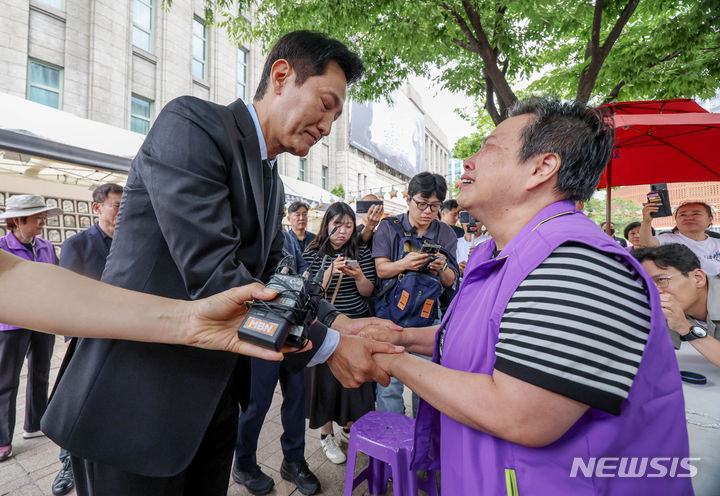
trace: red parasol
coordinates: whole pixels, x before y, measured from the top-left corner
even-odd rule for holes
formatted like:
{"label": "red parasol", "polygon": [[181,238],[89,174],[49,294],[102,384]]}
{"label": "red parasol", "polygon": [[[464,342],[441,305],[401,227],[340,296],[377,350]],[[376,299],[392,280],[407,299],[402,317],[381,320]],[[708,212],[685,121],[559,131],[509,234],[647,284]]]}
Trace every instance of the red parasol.
{"label": "red parasol", "polygon": [[613,116],[616,133],[615,144],[611,160],[601,178],[598,188],[607,187],[607,219],[610,219],[611,194],[610,187],[642,184],[720,180],[720,114],[709,113],[692,100],[678,99],[641,102],[621,102],[602,105],[599,109]]}

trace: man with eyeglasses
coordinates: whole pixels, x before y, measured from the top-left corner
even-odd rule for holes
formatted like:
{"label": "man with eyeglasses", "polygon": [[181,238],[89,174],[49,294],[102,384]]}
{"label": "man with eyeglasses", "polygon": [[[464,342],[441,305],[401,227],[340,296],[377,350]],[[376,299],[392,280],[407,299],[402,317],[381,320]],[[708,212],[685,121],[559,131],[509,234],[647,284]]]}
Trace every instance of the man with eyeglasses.
{"label": "man with eyeglasses", "polygon": [[[106,263],[115,229],[116,221],[123,190],[122,186],[112,183],[106,183],[96,188],[93,192],[92,210],[98,217],[98,221],[87,229],[67,239],[62,245],[59,265],[74,272],[96,280],[100,280]],[[59,458],[63,465],[53,482],[52,491],[54,495],[62,495],[71,491],[75,485],[69,452],[61,447]]]}
{"label": "man with eyeglasses", "polygon": [[652,277],[659,291],[663,309],[674,345],[678,350],[682,341],[690,342],[693,347],[715,365],[720,367],[720,295],[720,276],[706,274],[701,268],[700,261],[693,251],[681,244],[669,244],[656,247],[639,249],[632,252]]}
{"label": "man with eyeglasses", "polygon": [[[397,217],[404,231],[411,232],[421,245],[425,242],[442,246],[447,253],[455,254],[457,245],[457,236],[450,226],[438,220],[437,215],[445,199],[448,184],[441,175],[422,171],[411,179],[408,188],[408,212]],[[404,247],[404,256],[399,257],[399,244],[401,240],[396,230],[391,223],[393,218],[387,218],[381,222],[373,238],[373,252],[378,278],[384,280],[393,278],[407,271],[418,271],[424,266],[430,257],[428,253],[419,252],[408,246]],[[405,414],[402,395],[404,386],[398,379],[392,378],[389,386],[385,387],[378,385],[376,397],[378,410]],[[453,286],[458,276],[455,261],[448,261],[445,255],[439,253],[436,259],[428,265],[429,270],[436,272],[446,293]],[[417,399],[413,396],[413,415],[417,408]]]}
{"label": "man with eyeglasses", "polygon": [[113,183],[106,183],[96,188],[93,192],[93,211],[98,217],[98,221],[89,228],[67,239],[62,245],[59,265],[80,274],[97,280],[101,278],[114,234],[117,216],[123,191],[122,187]]}

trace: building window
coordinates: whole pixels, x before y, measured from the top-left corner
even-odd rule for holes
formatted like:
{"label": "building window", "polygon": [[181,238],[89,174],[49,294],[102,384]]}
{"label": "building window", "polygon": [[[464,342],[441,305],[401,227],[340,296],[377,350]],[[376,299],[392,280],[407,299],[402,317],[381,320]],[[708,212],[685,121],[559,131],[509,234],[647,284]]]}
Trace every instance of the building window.
{"label": "building window", "polygon": [[248,101],[248,50],[241,48],[238,49],[237,70],[237,97],[242,99],[244,101]]}
{"label": "building window", "polygon": [[61,109],[61,93],[62,69],[57,67],[31,60],[28,65],[28,78],[27,99],[32,101],[58,109]]}
{"label": "building window", "polygon": [[306,179],[307,158],[300,158],[299,161],[299,169],[298,178],[303,181],[307,180]]}
{"label": "building window", "polygon": [[133,45],[146,51],[151,52],[152,32],[152,17],[153,9],[152,0],[133,0],[133,26],[132,39]]}
{"label": "building window", "polygon": [[131,130],[141,134],[147,134],[150,128],[152,111],[152,102],[150,101],[133,95],[131,98]]}
{"label": "building window", "polygon": [[60,10],[64,10],[65,6],[64,4],[64,0],[41,0],[41,3],[43,3]]}
{"label": "building window", "polygon": [[198,79],[204,80],[206,76],[207,46],[207,30],[204,22],[195,16],[193,19],[192,40],[192,75]]}
{"label": "building window", "polygon": [[328,166],[323,165],[322,168],[322,188],[327,190],[328,188]]}

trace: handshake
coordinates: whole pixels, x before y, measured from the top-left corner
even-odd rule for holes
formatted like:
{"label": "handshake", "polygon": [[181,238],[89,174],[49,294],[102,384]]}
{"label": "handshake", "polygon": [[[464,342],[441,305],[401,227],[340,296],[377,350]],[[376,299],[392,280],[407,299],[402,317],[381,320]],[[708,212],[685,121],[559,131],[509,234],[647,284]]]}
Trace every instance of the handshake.
{"label": "handshake", "polygon": [[359,387],[362,383],[374,381],[386,387],[390,383],[390,374],[380,366],[378,358],[383,355],[401,354],[405,351],[404,347],[398,345],[402,340],[403,328],[388,320],[375,317],[355,319],[351,319],[341,314],[334,321],[332,327],[338,330],[341,334],[340,341],[335,351],[326,362],[333,374],[344,387],[351,388]]}
{"label": "handshake", "polygon": [[[271,300],[278,295],[276,291],[255,283],[229,290],[211,297],[189,302],[172,302],[182,308],[178,310],[182,344],[209,349],[229,351],[268,360],[282,360],[283,353],[298,352],[296,348],[285,347],[279,352],[252,344],[238,338],[237,331],[247,312],[245,302],[254,299]],[[390,321],[376,317],[353,319],[341,314],[336,317],[331,327],[340,332],[340,341],[327,362],[333,374],[344,387],[355,388],[366,382],[373,381],[385,385],[389,384],[390,374],[379,364],[385,356],[403,354],[407,331]],[[302,351],[308,351],[312,344],[308,344]]]}

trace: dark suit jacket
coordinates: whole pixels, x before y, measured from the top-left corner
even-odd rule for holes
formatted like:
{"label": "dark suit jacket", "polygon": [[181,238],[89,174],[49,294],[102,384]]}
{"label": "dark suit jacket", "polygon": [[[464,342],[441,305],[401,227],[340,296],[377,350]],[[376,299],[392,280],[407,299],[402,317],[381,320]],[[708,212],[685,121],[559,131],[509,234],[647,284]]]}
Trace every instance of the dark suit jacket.
{"label": "dark suit jacket", "polygon": [[59,262],[60,266],[96,280],[100,280],[104,269],[109,250],[104,238],[104,234],[96,223],[88,229],[77,234],[67,239],[62,245],[61,254]]}
{"label": "dark suit jacket", "polygon": [[[284,189],[275,166],[273,170],[275,191],[270,205],[264,191],[258,136],[245,104],[239,100],[225,107],[188,96],[172,100],[161,112],[132,164],[120,207],[112,246],[102,280],[117,286],[173,298],[196,299],[257,280],[266,280],[282,257],[283,237],[280,227],[284,209]],[[173,476],[189,466],[233,372],[237,370],[240,402],[246,406],[250,390],[249,359],[229,353],[178,346],[83,338],[59,382],[42,423],[42,431],[73,454],[141,475],[160,477]],[[287,356],[283,363],[295,371],[305,366],[315,351]],[[316,351],[325,337],[326,327],[316,323],[309,334]],[[132,308],[117,308],[121,312],[132,312]]]}

